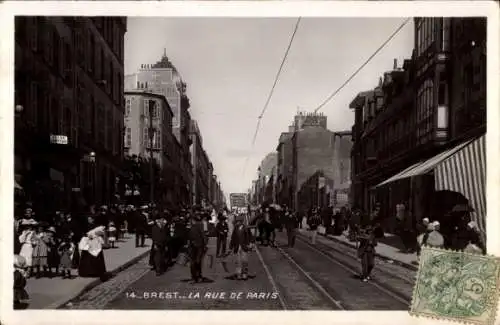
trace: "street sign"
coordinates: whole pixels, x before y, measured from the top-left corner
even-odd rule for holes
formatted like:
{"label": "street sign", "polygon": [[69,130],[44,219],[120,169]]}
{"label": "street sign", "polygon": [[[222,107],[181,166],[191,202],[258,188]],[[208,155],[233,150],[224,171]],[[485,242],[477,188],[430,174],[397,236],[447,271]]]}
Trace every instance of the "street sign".
{"label": "street sign", "polygon": [[68,144],[68,137],[63,135],[50,135],[50,143],[53,144],[60,144],[64,145]]}
{"label": "street sign", "polygon": [[230,201],[231,209],[235,208],[246,208],[247,206],[247,202],[246,197],[247,199],[247,194],[245,193],[231,193],[230,196]]}

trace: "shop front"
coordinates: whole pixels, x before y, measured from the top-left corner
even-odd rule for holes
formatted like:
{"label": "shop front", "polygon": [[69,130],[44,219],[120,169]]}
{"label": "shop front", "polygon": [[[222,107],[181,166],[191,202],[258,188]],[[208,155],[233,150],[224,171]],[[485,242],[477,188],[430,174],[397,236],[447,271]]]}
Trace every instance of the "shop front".
{"label": "shop front", "polygon": [[486,183],[486,166],[485,135],[471,139],[442,152],[427,160],[419,162],[373,187],[374,196],[381,200],[384,205],[388,206],[396,222],[397,211],[396,206],[404,206],[405,221],[413,225],[425,218],[442,222],[451,222],[445,218],[457,205],[466,204],[471,208],[471,219],[476,222],[484,238],[486,233],[485,225],[486,209],[485,187]]}

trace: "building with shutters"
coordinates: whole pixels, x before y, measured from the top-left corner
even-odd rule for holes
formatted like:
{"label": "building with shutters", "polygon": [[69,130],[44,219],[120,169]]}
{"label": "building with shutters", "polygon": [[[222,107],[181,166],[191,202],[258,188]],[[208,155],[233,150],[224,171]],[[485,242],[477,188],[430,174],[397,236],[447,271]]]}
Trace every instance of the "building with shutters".
{"label": "building with shutters", "polygon": [[[175,206],[175,203],[179,196],[178,189],[181,181],[174,176],[179,174],[179,168],[180,162],[177,150],[178,146],[177,140],[172,131],[172,125],[173,113],[165,97],[162,95],[151,93],[143,89],[125,90],[125,117],[124,150],[125,155],[130,156],[137,156],[147,160],[153,153],[153,158],[158,165],[161,171],[159,175],[155,175],[155,179],[158,179],[165,191],[156,191],[155,196],[159,197],[157,202],[165,202],[169,206]],[[153,143],[151,148],[150,131],[152,131],[153,139]],[[150,119],[152,124],[152,130],[150,130]]]}
{"label": "building with shutters", "polygon": [[186,94],[186,86],[176,68],[168,58],[165,51],[160,60],[153,64],[142,64],[136,73],[125,76],[125,88],[128,90],[134,90],[145,91],[164,96],[173,112],[172,123],[172,131],[180,147],[180,151],[178,152],[179,168],[176,174],[179,179],[173,181],[178,185],[181,197],[180,202],[186,205],[190,205],[192,198],[192,178],[193,180],[190,149],[191,143],[190,131],[191,117],[189,111],[190,106],[189,99]]}
{"label": "building with shutters", "polygon": [[124,98],[123,94],[124,64],[124,37],[127,27],[126,17],[51,17],[17,16],[15,22],[15,106],[22,107],[15,122],[15,171],[27,197],[32,202],[37,213],[43,214],[44,210],[68,208],[79,209],[88,204],[108,204],[113,201],[116,188],[116,179],[119,175],[123,157]]}

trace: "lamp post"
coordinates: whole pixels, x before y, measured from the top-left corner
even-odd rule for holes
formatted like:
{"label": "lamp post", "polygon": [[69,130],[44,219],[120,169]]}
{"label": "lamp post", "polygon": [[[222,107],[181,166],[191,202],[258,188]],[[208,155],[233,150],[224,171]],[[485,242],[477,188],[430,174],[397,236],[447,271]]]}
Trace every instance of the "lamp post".
{"label": "lamp post", "polygon": [[155,101],[153,100],[149,100],[149,132],[148,132],[150,140],[150,194],[150,202],[153,203],[154,199],[154,171],[153,150],[154,129],[153,127],[153,114],[155,105]]}

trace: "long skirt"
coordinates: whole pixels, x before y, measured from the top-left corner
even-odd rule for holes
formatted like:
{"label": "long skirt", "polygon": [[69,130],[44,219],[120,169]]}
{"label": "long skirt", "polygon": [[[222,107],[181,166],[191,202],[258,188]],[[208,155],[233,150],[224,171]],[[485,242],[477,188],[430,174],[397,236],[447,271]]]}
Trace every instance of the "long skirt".
{"label": "long skirt", "polygon": [[76,269],[80,268],[79,267],[80,261],[80,253],[78,249],[75,249],[74,253],[73,254],[71,263],[71,268]]}
{"label": "long skirt", "polygon": [[20,255],[25,258],[26,262],[26,266],[29,267],[33,266],[33,258],[32,260],[33,254],[33,247],[31,243],[25,243],[24,245],[23,243],[19,254]]}
{"label": "long skirt", "polygon": [[96,256],[91,255],[88,251],[81,251],[81,255],[80,260],[78,271],[80,277],[101,277],[105,276],[106,272],[105,262],[104,258],[103,251],[102,251]]}
{"label": "long skirt", "polygon": [[58,267],[60,262],[60,257],[56,247],[52,246],[49,251],[48,254],[48,265],[50,268],[54,267]]}

